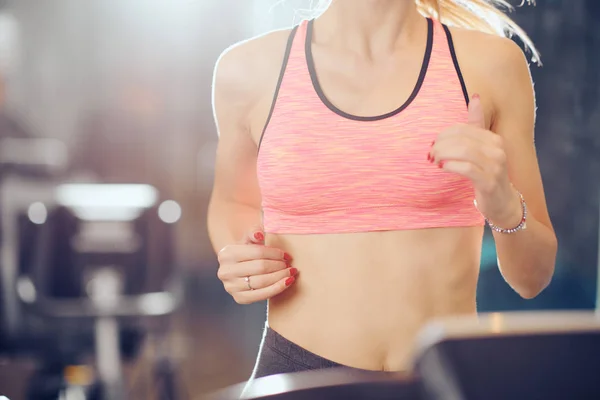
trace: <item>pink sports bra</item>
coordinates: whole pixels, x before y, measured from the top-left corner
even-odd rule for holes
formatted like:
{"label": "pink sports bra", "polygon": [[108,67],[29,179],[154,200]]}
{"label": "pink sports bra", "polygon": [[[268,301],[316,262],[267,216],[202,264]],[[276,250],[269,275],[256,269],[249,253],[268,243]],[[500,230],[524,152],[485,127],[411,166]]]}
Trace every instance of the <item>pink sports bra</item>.
{"label": "pink sports bra", "polygon": [[474,190],[470,181],[458,175],[447,172],[428,162],[427,155],[432,142],[441,131],[455,124],[467,122],[469,96],[457,61],[450,30],[437,21],[428,18],[428,39],[421,71],[416,85],[408,100],[396,110],[382,116],[358,117],[340,110],[327,99],[320,87],[311,52],[313,21],[304,21],[292,30],[271,111],[259,144],[257,171],[262,197],[263,220],[265,232],[281,234],[320,234],[417,229],[442,227],[477,226],[484,224],[484,220],[473,204]]}

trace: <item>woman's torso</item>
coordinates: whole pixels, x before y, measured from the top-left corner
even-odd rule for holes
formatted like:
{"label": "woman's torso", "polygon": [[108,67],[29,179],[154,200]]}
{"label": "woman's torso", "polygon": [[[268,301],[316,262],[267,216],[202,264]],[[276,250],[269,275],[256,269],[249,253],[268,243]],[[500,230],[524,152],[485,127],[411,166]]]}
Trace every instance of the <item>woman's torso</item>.
{"label": "woman's torso", "polygon": [[[293,264],[300,272],[296,284],[282,294],[269,301],[269,326],[286,338],[314,353],[339,363],[359,368],[375,370],[401,370],[408,366],[415,335],[432,318],[476,313],[475,297],[480,257],[482,226],[459,227],[461,226],[420,229],[308,234],[275,234],[267,232],[267,245],[281,248],[293,256]],[[398,51],[390,59],[371,65],[362,63],[349,54],[335,54],[314,42],[312,49],[321,87],[326,97],[339,109],[355,115],[383,115],[405,103],[413,92],[421,70],[426,44],[424,39]],[[257,97],[249,115],[250,132],[257,146],[261,143],[264,127],[270,117],[274,91],[278,82],[285,46],[289,32],[277,32],[261,39],[273,49],[273,66],[262,73],[265,77],[263,95]],[[478,92],[485,100],[485,87],[477,72],[477,63],[459,51],[469,45],[460,42],[456,46],[463,76],[471,93]],[[492,106],[484,101],[484,105],[488,110]]]}
{"label": "woman's torso", "polygon": [[266,244],[284,249],[295,256],[294,264],[300,272],[296,285],[269,301],[269,326],[286,338],[318,355],[342,364],[358,368],[376,370],[403,370],[410,361],[412,343],[419,329],[431,318],[475,313],[475,294],[479,265],[481,231],[477,228],[444,228],[416,231],[398,231],[361,233],[341,235],[269,236]]}

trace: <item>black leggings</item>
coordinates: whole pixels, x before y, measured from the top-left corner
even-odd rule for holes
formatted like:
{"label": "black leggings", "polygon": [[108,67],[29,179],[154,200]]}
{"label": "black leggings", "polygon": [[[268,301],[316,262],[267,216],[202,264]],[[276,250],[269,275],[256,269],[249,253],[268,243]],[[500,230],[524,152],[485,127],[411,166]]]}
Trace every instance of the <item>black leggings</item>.
{"label": "black leggings", "polygon": [[268,327],[266,327],[252,378],[259,378],[271,375],[329,368],[340,367],[344,366],[326,359],[315,354],[295,344]]}

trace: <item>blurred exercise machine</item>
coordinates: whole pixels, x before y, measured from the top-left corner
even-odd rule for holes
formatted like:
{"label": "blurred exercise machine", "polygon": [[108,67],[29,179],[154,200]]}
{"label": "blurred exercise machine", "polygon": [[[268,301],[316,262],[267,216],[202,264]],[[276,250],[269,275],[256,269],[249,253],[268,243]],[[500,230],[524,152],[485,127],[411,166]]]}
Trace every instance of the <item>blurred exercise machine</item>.
{"label": "blurred exercise machine", "polygon": [[[164,321],[153,326],[150,317],[158,318],[172,314],[182,298],[179,283],[175,278],[173,246],[173,228],[181,213],[175,202],[161,202],[159,193],[150,185],[122,185],[61,183],[60,172],[66,163],[66,151],[58,142],[35,139],[3,139],[0,143],[0,215],[2,223],[0,231],[0,275],[2,286],[0,305],[0,355],[7,357],[29,357],[36,361],[38,368],[29,384],[28,400],[122,400],[128,398],[123,380],[122,360],[134,358],[146,333],[166,334]],[[177,399],[174,370],[169,367],[168,356],[156,361],[156,382],[161,399]]]}
{"label": "blurred exercise machine", "polygon": [[62,143],[53,140],[37,139],[2,138],[0,142],[0,277],[2,285],[0,317],[2,322],[0,339],[3,351],[10,348],[6,344],[15,345],[11,341],[16,335],[21,316],[16,287],[18,277],[19,251],[17,242],[18,234],[15,228],[15,217],[11,211],[11,203],[20,201],[14,197],[22,195],[18,192],[12,194],[12,182],[28,182],[32,192],[40,192],[42,183],[52,179],[62,173],[67,164],[66,148]]}
{"label": "blurred exercise machine", "polygon": [[432,324],[423,331],[415,369],[421,377],[429,399],[486,400],[517,399],[600,399],[600,381],[597,374],[600,369],[600,317],[593,313],[559,313],[541,312],[537,313],[495,313],[483,316],[478,319],[463,318]]}
{"label": "blurred exercise machine", "polygon": [[234,399],[255,400],[271,399],[276,400],[326,400],[333,399],[356,400],[410,400],[421,399],[421,385],[413,376],[399,373],[382,373],[363,371],[355,371],[336,368],[322,370],[276,375],[258,379],[246,388],[246,384],[235,385],[220,391],[209,396],[208,400],[230,400]]}
{"label": "blurred exercise machine", "polygon": [[[435,322],[425,328],[419,338],[412,375],[338,370],[311,371],[293,374],[284,374],[258,379],[245,390],[243,400],[321,400],[330,399],[363,400],[531,400],[568,399],[587,400],[600,399],[600,380],[597,375],[600,368],[600,317],[592,313],[509,313],[483,315],[478,318],[456,318],[451,320]],[[243,387],[238,385],[211,395],[210,400],[230,400],[239,397]]]}

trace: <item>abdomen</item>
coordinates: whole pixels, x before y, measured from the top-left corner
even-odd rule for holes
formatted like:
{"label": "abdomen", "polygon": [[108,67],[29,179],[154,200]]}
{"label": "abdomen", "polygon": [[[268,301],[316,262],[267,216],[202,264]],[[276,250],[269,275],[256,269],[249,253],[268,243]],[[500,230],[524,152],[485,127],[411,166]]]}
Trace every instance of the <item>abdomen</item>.
{"label": "abdomen", "polygon": [[425,323],[435,317],[469,313],[475,313],[475,297],[481,246],[482,228],[446,228],[412,231],[397,231],[328,235],[268,235],[268,245],[279,247],[290,253],[294,259],[293,264],[300,272],[297,283],[281,295],[269,301],[269,325],[286,338],[314,353],[339,363],[359,368],[375,370],[400,370],[406,367],[415,335]]}

